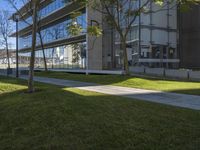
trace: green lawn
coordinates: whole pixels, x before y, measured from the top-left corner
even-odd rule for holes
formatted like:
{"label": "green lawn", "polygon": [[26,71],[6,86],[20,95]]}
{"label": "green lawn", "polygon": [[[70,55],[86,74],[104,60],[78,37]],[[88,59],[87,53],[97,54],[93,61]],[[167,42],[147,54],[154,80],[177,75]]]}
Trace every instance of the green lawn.
{"label": "green lawn", "polygon": [[196,111],[146,102],[139,101],[121,97],[111,96],[69,88],[64,88],[51,85],[36,83],[37,92],[33,94],[27,94],[26,91],[25,81],[2,77],[0,75],[0,150],[45,150],[50,149],[54,150],[85,149],[97,150],[108,149],[128,149],[141,150],[145,149],[152,150],[174,150],[200,150],[200,111]]}
{"label": "green lawn", "polygon": [[74,80],[80,81],[97,83],[102,84],[108,84],[120,86],[137,88],[148,89],[163,91],[181,93],[187,94],[200,95],[200,82],[195,82],[179,81],[158,79],[146,78],[142,78],[130,76],[112,75],[90,75],[78,74],[74,74],[59,72],[36,72],[37,77],[38,76],[42,76],[56,78]]}

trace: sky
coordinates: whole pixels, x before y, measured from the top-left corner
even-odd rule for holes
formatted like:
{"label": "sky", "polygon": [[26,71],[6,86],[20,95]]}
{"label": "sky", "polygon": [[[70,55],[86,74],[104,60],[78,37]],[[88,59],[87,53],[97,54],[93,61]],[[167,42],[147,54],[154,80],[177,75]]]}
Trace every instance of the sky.
{"label": "sky", "polygon": [[9,11],[14,12],[14,8],[13,10],[12,8],[7,1],[8,0],[0,0],[0,10],[5,10]]}
{"label": "sky", "polygon": [[[15,11],[9,3],[8,0],[0,0],[0,10],[6,10],[11,12],[15,12]],[[18,8],[21,7],[21,3],[20,5],[21,0],[16,0],[18,1],[17,5],[18,3]]]}
{"label": "sky", "polygon": [[[9,11],[11,13],[15,12],[15,11],[7,1],[8,0],[0,0],[0,11],[3,10]],[[10,47],[11,48],[15,48],[15,42],[16,44],[15,40],[16,42],[15,38],[11,38],[9,41],[10,44],[11,42]],[[3,48],[0,44],[0,49]],[[14,29],[14,24],[13,27]]]}

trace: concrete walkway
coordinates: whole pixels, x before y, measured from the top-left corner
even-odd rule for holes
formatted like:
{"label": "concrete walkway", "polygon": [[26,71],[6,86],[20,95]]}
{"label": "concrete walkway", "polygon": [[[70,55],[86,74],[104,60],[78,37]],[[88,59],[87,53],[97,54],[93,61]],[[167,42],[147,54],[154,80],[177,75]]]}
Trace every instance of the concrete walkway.
{"label": "concrete walkway", "polygon": [[[159,103],[170,105],[187,108],[191,109],[200,110],[200,96],[189,95],[183,94],[170,93],[158,91],[140,89],[124,87],[115,86],[107,85],[100,85],[92,83],[81,82],[77,81],[58,79],[42,77],[36,77],[35,76],[34,81],[51,84],[61,86],[71,87],[83,90],[85,90],[102,93],[105,94],[120,96],[146,101],[154,102]],[[23,76],[20,78],[24,79],[27,79],[27,76]]]}

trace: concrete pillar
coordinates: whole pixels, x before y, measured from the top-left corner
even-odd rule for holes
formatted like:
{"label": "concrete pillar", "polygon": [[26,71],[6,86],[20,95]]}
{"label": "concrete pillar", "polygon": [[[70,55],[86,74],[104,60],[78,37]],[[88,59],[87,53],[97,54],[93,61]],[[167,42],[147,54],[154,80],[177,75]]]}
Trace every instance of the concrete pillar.
{"label": "concrete pillar", "polygon": [[[92,35],[87,35],[87,65],[88,65],[87,69],[92,70],[101,70],[103,69],[102,54],[103,45],[102,44],[102,36],[98,37],[90,36]],[[100,23],[99,25],[102,27],[101,25],[102,21],[102,14],[100,12],[96,11],[95,12],[92,8],[88,7],[87,10],[87,21],[89,26],[96,22]],[[93,22],[94,20],[95,22]]]}

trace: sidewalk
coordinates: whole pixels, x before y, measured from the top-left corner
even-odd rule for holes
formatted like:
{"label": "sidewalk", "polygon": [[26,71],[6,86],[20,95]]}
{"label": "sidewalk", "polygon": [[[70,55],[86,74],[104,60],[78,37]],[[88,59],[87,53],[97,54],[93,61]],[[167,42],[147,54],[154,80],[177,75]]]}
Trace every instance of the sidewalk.
{"label": "sidewalk", "polygon": [[[100,85],[92,83],[81,82],[77,81],[59,79],[42,77],[34,77],[34,81],[51,84],[61,86],[71,87],[83,90],[85,90],[102,93],[105,94],[120,96],[146,101],[154,102],[164,104],[181,107],[198,110],[200,110],[200,96],[189,95],[183,94],[170,93],[158,91],[140,89],[124,87],[107,85]],[[27,79],[27,76],[23,76],[19,78],[26,79]]]}

